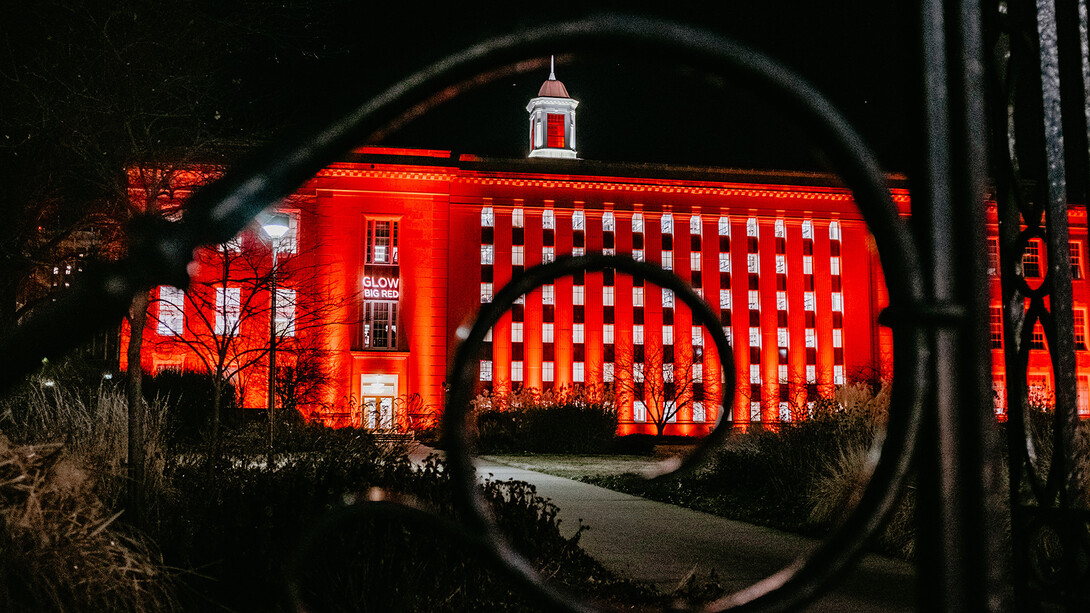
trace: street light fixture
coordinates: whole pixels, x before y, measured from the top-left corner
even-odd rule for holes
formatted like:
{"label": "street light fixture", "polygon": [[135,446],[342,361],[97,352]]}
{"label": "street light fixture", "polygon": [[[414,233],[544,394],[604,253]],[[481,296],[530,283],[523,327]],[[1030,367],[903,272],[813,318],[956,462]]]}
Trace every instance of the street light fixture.
{"label": "street light fixture", "polygon": [[275,384],[276,368],[275,364],[276,342],[277,282],[278,265],[277,260],[278,256],[279,240],[287,234],[290,229],[290,219],[288,215],[283,213],[272,213],[267,215],[262,225],[262,231],[271,239],[272,257],[270,291],[269,363],[268,388],[269,450],[268,464],[271,471],[273,459],[273,450],[275,398]]}

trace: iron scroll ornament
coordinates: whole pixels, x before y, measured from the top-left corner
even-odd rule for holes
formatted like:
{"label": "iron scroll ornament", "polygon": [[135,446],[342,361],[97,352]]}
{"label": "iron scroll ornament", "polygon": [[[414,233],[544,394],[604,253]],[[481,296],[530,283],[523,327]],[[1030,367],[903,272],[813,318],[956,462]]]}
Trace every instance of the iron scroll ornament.
{"label": "iron scroll ornament", "polygon": [[[953,315],[925,300],[923,275],[910,230],[901,220],[873,154],[850,125],[822,94],[788,69],[761,54],[708,31],[662,21],[625,16],[607,15],[532,29],[487,40],[429,66],[317,130],[262,151],[191,197],[179,223],[150,219],[132,231],[134,243],[127,258],[87,274],[86,281],[0,340],[0,384],[10,384],[35,369],[44,355],[54,355],[76,345],[90,333],[122,318],[134,294],[164,283],[185,286],[193,249],[226,241],[245,227],[258,213],[284,198],[310,177],[370,135],[382,134],[405,118],[404,108],[418,110],[443,99],[451,86],[481,84],[484,71],[561,48],[588,51],[629,47],[692,60],[727,76],[736,77],[783,106],[807,128],[849,186],[875,240],[888,283],[890,302],[884,321],[892,326],[894,341],[894,379],[889,422],[882,454],[859,503],[844,524],[810,555],[750,587],[709,605],[708,610],[740,609],[769,612],[796,608],[811,600],[858,556],[871,536],[879,529],[900,495],[920,427],[923,401],[929,387],[926,370],[929,359],[926,332],[942,325]],[[453,367],[445,426],[454,442],[450,457],[459,500],[473,537],[482,541],[526,586],[560,609],[586,612],[593,608],[546,585],[530,566],[506,544],[482,508],[462,427],[471,381],[470,361],[498,307],[525,289],[578,268],[610,265],[632,271],[675,291],[715,334],[719,323],[704,304],[673,274],[603,256],[564,259],[526,273],[514,285],[503,289],[485,311],[459,350]],[[702,453],[725,435],[722,424],[707,438]],[[721,329],[716,340],[723,364],[723,349]],[[521,68],[537,68],[536,61]]]}

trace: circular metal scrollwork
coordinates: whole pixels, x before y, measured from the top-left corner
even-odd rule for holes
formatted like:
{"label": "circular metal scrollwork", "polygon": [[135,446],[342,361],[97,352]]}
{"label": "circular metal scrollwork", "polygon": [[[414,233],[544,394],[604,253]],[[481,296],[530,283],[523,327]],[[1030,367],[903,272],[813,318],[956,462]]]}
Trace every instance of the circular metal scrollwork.
{"label": "circular metal scrollwork", "polygon": [[[687,58],[703,60],[714,70],[742,79],[803,118],[848,183],[875,239],[889,286],[891,307],[886,320],[893,326],[895,372],[888,430],[880,459],[862,499],[844,525],[809,556],[746,589],[713,603],[706,609],[786,610],[812,599],[861,552],[867,540],[878,530],[899,495],[919,427],[927,378],[924,371],[928,357],[922,330],[929,317],[923,298],[922,275],[908,229],[899,218],[877,163],[850,126],[819,93],[781,66],[748,49],[704,31],[640,19],[608,17],[548,27],[482,43],[451,62],[460,68],[522,49],[531,50],[546,43],[574,48],[610,41],[667,50]],[[725,372],[732,362],[717,318],[684,282],[658,267],[617,256],[589,255],[562,259],[529,270],[506,285],[480,313],[466,340],[459,346],[449,379],[451,386],[444,416],[444,433],[450,446],[448,458],[469,531],[529,588],[556,607],[573,612],[594,610],[590,605],[545,583],[527,561],[511,548],[493,522],[477,489],[465,421],[475,382],[475,358],[486,333],[520,295],[578,270],[594,271],[609,268],[638,275],[675,292],[692,310],[697,321],[712,331]],[[680,471],[697,461],[726,436],[727,424],[722,421]]]}

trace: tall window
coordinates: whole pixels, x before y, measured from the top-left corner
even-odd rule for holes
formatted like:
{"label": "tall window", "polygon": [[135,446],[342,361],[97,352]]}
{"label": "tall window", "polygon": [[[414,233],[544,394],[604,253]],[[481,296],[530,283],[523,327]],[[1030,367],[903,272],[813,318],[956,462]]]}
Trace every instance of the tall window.
{"label": "tall window", "polygon": [[580,210],[576,210],[572,212],[572,227],[573,231],[585,231],[585,215],[584,211]]}
{"label": "tall window", "polygon": [[1035,322],[1031,337],[1031,349],[1037,349],[1042,350],[1046,348],[1044,332],[1040,322]]}
{"label": "tall window", "polygon": [[1085,329],[1086,323],[1086,311],[1082,309],[1074,309],[1073,313],[1074,319],[1074,330],[1075,348],[1078,350],[1086,350],[1086,333]]}
{"label": "tall window", "polygon": [[369,349],[391,350],[397,347],[397,303],[390,301],[372,301],[365,303],[364,322],[364,347]]}
{"label": "tall window", "polygon": [[602,218],[602,227],[603,231],[602,240],[602,250],[604,254],[611,255],[615,253],[615,217],[611,211],[604,211]]}
{"label": "tall window", "polygon": [[1023,257],[1023,273],[1026,278],[1034,278],[1041,277],[1041,256],[1040,251],[1041,243],[1040,239],[1030,239],[1027,244]]}
{"label": "tall window", "polygon": [[296,254],[298,251],[299,225],[299,215],[298,211],[283,211],[288,217],[289,223],[289,227],[288,231],[284,236],[277,240],[277,250],[279,254]]}
{"label": "tall window", "polygon": [[998,238],[987,238],[987,253],[988,259],[987,261],[988,271],[987,271],[990,276],[994,276],[998,275],[999,267],[999,243]]}
{"label": "tall window", "polygon": [[390,220],[367,220],[366,249],[366,264],[394,265],[398,264],[398,222]]}
{"label": "tall window", "polygon": [[162,336],[182,335],[184,326],[184,291],[171,286],[159,286],[159,299],[157,333]]}
{"label": "tall window", "polygon": [[1069,253],[1072,278],[1077,280],[1083,278],[1082,269],[1082,251],[1081,247],[1082,243],[1078,241],[1071,241],[1069,244]]}
{"label": "tall window", "polygon": [[295,290],[286,288],[277,288],[276,293],[276,309],[275,328],[279,336],[290,337],[295,337],[296,294]]}
{"label": "tall window", "polygon": [[565,148],[565,126],[564,115],[560,114],[547,114],[547,146],[551,148]]}
{"label": "tall window", "polygon": [[215,335],[237,334],[241,308],[241,287],[217,287],[216,292],[216,309],[214,327]]}
{"label": "tall window", "polygon": [[[990,312],[990,344],[993,349],[1002,349],[1003,345],[1003,320],[1001,307],[991,307]],[[1077,327],[1076,332],[1077,335]]]}
{"label": "tall window", "polygon": [[585,254],[586,240],[586,232],[585,213],[581,210],[576,210],[572,212],[572,254],[576,256],[580,256]]}

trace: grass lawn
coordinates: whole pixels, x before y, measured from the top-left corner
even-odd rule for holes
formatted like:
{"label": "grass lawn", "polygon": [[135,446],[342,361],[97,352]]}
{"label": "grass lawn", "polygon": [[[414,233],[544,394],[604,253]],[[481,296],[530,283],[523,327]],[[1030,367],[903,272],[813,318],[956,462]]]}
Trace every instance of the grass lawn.
{"label": "grass lawn", "polygon": [[[721,473],[715,462],[707,468],[667,482],[649,482],[643,476],[661,461],[645,455],[504,454],[480,456],[485,459],[512,466],[576,480],[617,491],[710,513],[737,520],[810,535],[815,533],[814,527],[809,525],[807,519],[809,508],[803,501],[783,496],[770,487],[766,476],[759,476],[759,467],[745,463],[736,469]],[[732,437],[723,448],[728,453],[748,455],[744,437]]]}
{"label": "grass lawn", "polygon": [[518,468],[536,471],[556,476],[582,481],[587,481],[595,477],[611,477],[629,473],[641,474],[659,462],[647,456],[633,455],[572,455],[550,454],[519,454],[517,455],[486,455],[481,458]]}

